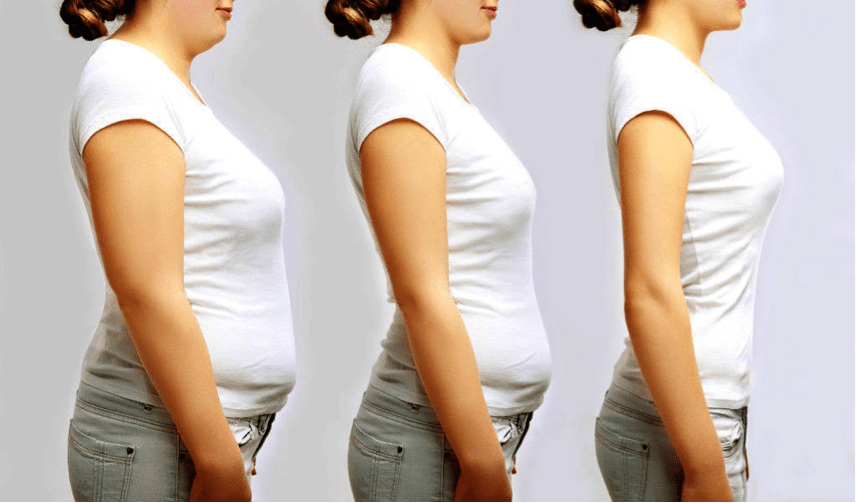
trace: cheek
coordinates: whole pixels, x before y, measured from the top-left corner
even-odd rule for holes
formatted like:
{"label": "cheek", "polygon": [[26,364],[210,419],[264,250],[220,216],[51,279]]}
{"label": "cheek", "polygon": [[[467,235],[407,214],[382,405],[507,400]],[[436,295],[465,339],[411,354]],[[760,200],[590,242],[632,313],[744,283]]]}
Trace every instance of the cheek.
{"label": "cheek", "polygon": [[737,0],[704,0],[706,1],[696,3],[697,9],[695,15],[708,30],[713,31],[733,30],[739,27],[742,22],[742,11],[740,5]]}
{"label": "cheek", "polygon": [[458,8],[458,12],[448,17],[449,24],[453,29],[461,43],[468,44],[480,42],[486,39],[491,35],[492,29],[491,20],[482,10],[478,6],[466,10]]}
{"label": "cheek", "polygon": [[210,0],[173,0],[176,12],[181,19],[186,22],[193,24],[190,26],[203,26],[210,25],[214,19],[214,14],[216,14],[215,7]]}

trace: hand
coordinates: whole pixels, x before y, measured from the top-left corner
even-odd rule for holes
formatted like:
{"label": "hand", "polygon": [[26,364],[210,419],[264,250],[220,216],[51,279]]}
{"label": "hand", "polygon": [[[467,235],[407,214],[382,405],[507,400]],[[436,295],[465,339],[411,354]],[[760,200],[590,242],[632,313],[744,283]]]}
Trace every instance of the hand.
{"label": "hand", "polygon": [[504,459],[497,466],[471,470],[467,470],[463,467],[456,486],[455,495],[455,501],[512,501],[512,488],[504,466]]}
{"label": "hand", "polygon": [[714,473],[709,476],[705,474],[700,477],[694,478],[687,475],[684,480],[681,495],[681,501],[722,501],[729,502],[734,501],[732,492],[726,475],[724,471],[721,473]]}
{"label": "hand", "polygon": [[189,501],[251,501],[252,495],[250,485],[244,472],[242,459],[239,463],[232,463],[226,466],[209,469],[197,469],[196,475],[192,483]]}

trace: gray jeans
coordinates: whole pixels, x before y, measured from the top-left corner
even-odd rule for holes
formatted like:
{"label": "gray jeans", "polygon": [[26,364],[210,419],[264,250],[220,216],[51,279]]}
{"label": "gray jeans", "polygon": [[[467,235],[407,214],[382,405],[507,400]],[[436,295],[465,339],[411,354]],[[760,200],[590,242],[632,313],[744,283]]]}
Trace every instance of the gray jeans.
{"label": "gray jeans", "polygon": [[[684,473],[658,412],[653,402],[633,394],[613,384],[607,392],[596,426],[595,435],[597,460],[612,501],[680,501]],[[746,468],[745,443],[747,420],[747,408],[737,410],[710,408],[710,413],[720,440],[727,474],[735,501],[746,501]]]}
{"label": "gray jeans", "polygon": [[[166,409],[145,404],[124,398],[88,385],[82,382],[78,391],[74,414],[69,426],[68,449],[68,467],[71,486],[75,501],[187,501],[195,473],[193,462],[178,433],[169,413]],[[270,430],[275,415],[270,414],[247,418],[227,418],[244,458],[244,466],[248,479],[252,471],[254,460]]]}
{"label": "gray jeans", "polygon": [[[349,478],[355,501],[453,501],[460,470],[459,463],[432,408],[405,402],[369,385],[352,428],[348,453]],[[528,430],[532,412],[505,417],[491,417],[504,453],[507,473],[510,479],[516,453]]]}

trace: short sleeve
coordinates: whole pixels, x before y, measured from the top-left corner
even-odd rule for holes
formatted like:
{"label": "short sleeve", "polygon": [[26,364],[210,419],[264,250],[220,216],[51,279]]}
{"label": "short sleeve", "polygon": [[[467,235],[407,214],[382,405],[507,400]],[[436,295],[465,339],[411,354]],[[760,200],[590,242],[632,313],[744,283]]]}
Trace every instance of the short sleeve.
{"label": "short sleeve", "polygon": [[128,64],[124,61],[123,64],[105,64],[84,73],[79,90],[72,126],[77,151],[81,155],[86,144],[95,133],[111,125],[128,120],[142,120],[150,123],[162,130],[184,151],[186,147],[186,140],[170,85],[174,84],[162,76],[163,69],[155,67],[147,70],[145,66]]}
{"label": "short sleeve", "polygon": [[697,105],[694,91],[697,83],[693,81],[694,75],[686,75],[685,69],[671,61],[652,57],[652,54],[625,53],[621,52],[616,60],[612,81],[612,92],[610,98],[610,119],[612,124],[613,142],[617,142],[620,134],[626,124],[635,117],[646,112],[657,111],[666,113],[675,119],[695,145],[700,134],[700,127],[696,111]]}
{"label": "short sleeve", "polygon": [[407,119],[418,123],[431,133],[446,150],[448,142],[448,136],[444,123],[443,116],[436,91],[431,85],[436,78],[417,66],[404,64],[394,66],[391,61],[378,61],[365,65],[354,99],[353,106],[352,126],[357,153],[371,132],[383,125],[398,119]]}

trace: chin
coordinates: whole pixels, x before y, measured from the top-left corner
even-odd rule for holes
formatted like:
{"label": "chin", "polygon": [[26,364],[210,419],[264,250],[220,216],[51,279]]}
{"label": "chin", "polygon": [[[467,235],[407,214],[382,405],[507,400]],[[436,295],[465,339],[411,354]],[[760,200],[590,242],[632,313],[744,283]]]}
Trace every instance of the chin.
{"label": "chin", "polygon": [[742,24],[743,18],[740,12],[734,19],[730,19],[728,25],[722,30],[727,30],[729,31],[738,29]]}
{"label": "chin", "polygon": [[206,41],[209,48],[213,47],[221,42],[226,38],[227,34],[227,29],[223,26],[222,30],[218,30],[217,32],[211,34],[211,36]]}
{"label": "chin", "polygon": [[487,28],[476,33],[473,33],[465,43],[466,44],[472,44],[482,42],[490,38],[492,31],[492,27],[488,24]]}

